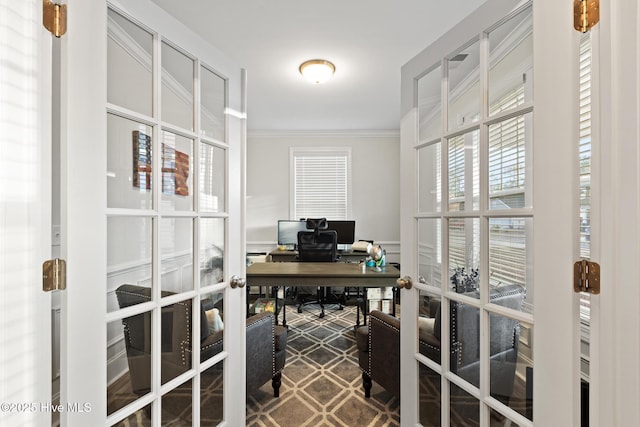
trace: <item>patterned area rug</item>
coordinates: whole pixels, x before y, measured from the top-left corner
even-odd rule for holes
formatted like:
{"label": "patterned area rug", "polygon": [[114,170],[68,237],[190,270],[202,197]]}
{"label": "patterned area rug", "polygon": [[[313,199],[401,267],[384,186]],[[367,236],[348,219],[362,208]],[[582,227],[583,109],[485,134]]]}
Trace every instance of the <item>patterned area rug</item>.
{"label": "patterned area rug", "polygon": [[279,398],[274,398],[270,382],[247,398],[247,426],[264,427],[318,427],[322,426],[373,427],[399,426],[399,400],[374,382],[370,398],[365,399],[362,385],[361,372],[358,366],[354,327],[356,319],[356,307],[348,306],[341,310],[332,310],[333,306],[327,306],[325,318],[318,318],[319,309],[315,306],[306,307],[300,315],[294,307],[287,307],[287,323],[289,330],[287,349],[287,360],[283,373],[282,385]]}

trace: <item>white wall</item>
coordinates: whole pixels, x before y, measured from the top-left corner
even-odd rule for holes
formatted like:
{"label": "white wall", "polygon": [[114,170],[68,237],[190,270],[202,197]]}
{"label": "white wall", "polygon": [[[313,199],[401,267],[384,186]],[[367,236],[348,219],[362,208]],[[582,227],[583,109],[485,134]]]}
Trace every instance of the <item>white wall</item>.
{"label": "white wall", "polygon": [[306,132],[261,132],[249,133],[247,144],[247,251],[268,251],[276,247],[277,219],[289,219],[290,192],[289,173],[289,147],[334,147],[339,146],[352,147],[352,219],[356,220],[356,239],[372,239],[381,244],[387,251],[389,261],[399,261],[400,220],[399,173],[400,169],[399,132],[382,131]]}

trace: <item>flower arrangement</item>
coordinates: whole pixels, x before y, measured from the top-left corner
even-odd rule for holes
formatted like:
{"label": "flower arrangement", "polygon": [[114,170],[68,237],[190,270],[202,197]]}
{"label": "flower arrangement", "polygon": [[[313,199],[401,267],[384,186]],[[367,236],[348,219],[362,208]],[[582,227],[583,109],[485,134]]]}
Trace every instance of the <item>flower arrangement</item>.
{"label": "flower arrangement", "polygon": [[454,288],[457,293],[462,293],[474,291],[478,289],[479,285],[479,270],[477,267],[470,270],[470,272],[466,272],[464,267],[458,267],[453,270],[453,275],[449,278]]}

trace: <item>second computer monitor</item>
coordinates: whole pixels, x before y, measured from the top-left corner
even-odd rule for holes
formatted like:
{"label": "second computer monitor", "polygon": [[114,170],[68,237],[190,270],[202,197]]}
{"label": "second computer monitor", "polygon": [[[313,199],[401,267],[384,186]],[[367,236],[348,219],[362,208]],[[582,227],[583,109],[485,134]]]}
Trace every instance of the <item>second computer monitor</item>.
{"label": "second computer monitor", "polygon": [[307,230],[305,221],[297,220],[278,220],[277,238],[278,244],[292,248],[297,245],[297,236],[299,231],[305,231]]}
{"label": "second computer monitor", "polygon": [[355,220],[328,220],[328,229],[337,231],[337,243],[343,245],[351,245],[355,240]]}

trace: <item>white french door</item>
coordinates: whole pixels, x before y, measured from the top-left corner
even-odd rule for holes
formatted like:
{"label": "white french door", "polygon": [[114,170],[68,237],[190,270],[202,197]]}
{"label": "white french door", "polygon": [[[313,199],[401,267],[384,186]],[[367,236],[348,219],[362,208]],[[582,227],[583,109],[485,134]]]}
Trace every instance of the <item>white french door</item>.
{"label": "white french door", "polygon": [[578,257],[578,56],[579,34],[573,30],[572,9],[549,0],[522,1],[490,0],[402,68],[402,219],[403,273],[413,277],[414,288],[402,291],[402,424],[440,426],[481,425],[579,425],[579,326],[578,297],[572,290],[572,264]]}
{"label": "white french door", "polygon": [[[244,425],[244,366],[245,289],[229,287],[231,276],[245,273],[243,179],[245,78],[242,70],[148,0],[91,2],[69,1],[68,34],[62,39],[62,202],[63,257],[67,259],[67,289],[62,299],[61,402],[78,405],[60,414],[62,426],[137,425]],[[223,330],[209,322],[218,315],[223,319]]]}

